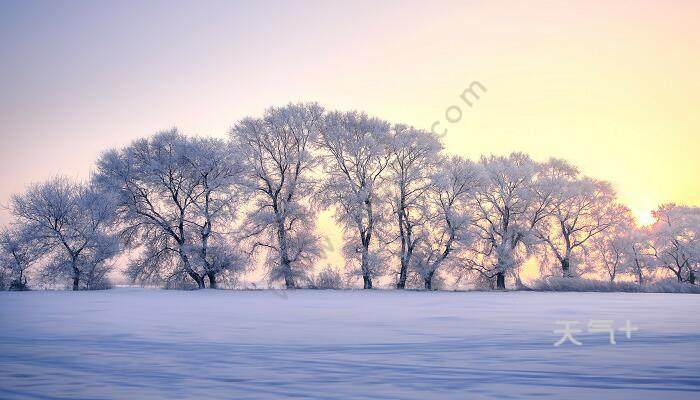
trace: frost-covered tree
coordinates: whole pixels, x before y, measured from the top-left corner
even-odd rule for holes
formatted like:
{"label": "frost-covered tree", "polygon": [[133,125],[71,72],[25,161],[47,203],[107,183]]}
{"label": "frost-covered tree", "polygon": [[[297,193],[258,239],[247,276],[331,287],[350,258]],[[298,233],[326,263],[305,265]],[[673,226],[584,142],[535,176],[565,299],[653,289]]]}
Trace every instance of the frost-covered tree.
{"label": "frost-covered tree", "polygon": [[686,281],[695,284],[696,274],[700,260],[700,207],[694,207],[671,204],[666,204],[659,207],[653,214],[655,221],[651,228],[650,248],[656,265],[672,272],[679,282]]}
{"label": "frost-covered tree", "polygon": [[247,118],[238,122],[230,132],[233,147],[243,157],[244,169],[244,184],[252,191],[254,204],[247,221],[246,235],[254,241],[253,249],[267,248],[267,263],[270,281],[284,280],[286,288],[296,288],[298,279],[305,279],[308,271],[321,253],[319,239],[315,232],[315,215],[309,204],[309,198],[313,190],[312,171],[318,164],[318,159],[311,150],[319,135],[324,111],[318,104],[291,104],[285,107],[268,109],[262,118]]}
{"label": "frost-covered tree", "polygon": [[198,183],[198,188],[191,193],[193,208],[187,221],[193,228],[192,262],[197,266],[196,270],[204,271],[208,279],[211,288],[217,288],[217,276],[224,273],[235,273],[244,270],[247,264],[245,255],[238,246],[228,239],[230,230],[234,229],[239,219],[239,211],[243,206],[245,193],[239,184],[243,174],[243,165],[237,152],[229,147],[224,141],[210,138],[195,138],[190,140],[183,156]]}
{"label": "frost-covered tree", "polygon": [[595,260],[600,263],[607,274],[609,278],[610,282],[614,282],[616,277],[620,274],[628,272],[629,263],[628,262],[627,246],[626,239],[621,232],[606,232],[610,234],[600,234],[596,239],[591,241],[591,255],[595,256]]}
{"label": "frost-covered tree", "polygon": [[190,139],[174,130],[158,133],[151,138],[139,139],[123,149],[107,151],[99,160],[94,180],[102,191],[116,195],[121,235],[127,245],[138,250],[139,255],[129,263],[127,274],[134,280],[154,283],[180,281],[187,275],[199,288],[205,288],[207,276],[211,285],[216,287],[216,274],[221,272],[222,264],[234,270],[243,267],[238,263],[215,263],[214,259],[230,258],[230,248],[221,254],[216,254],[224,245],[222,236],[235,212],[235,185],[240,169],[236,162],[236,155],[232,154],[224,141],[212,139]]}
{"label": "frost-covered tree", "polygon": [[429,290],[433,288],[433,280],[438,269],[453,259],[459,260],[454,257],[464,246],[469,244],[474,238],[468,228],[474,223],[475,213],[472,196],[481,183],[482,173],[480,166],[472,162],[457,156],[439,158],[440,169],[434,172],[430,178],[431,182],[426,194],[425,211],[427,217],[420,229],[420,235],[416,241],[415,269],[423,280],[424,288]]}
{"label": "frost-covered tree", "polygon": [[380,186],[387,174],[387,169],[392,157],[390,127],[388,123],[360,112],[332,112],[328,114],[319,142],[323,152],[323,163],[325,176],[321,185],[317,200],[324,207],[336,207],[336,220],[343,226],[346,237],[345,253],[347,262],[359,264],[358,272],[363,276],[363,288],[370,290],[373,286],[372,278],[381,274],[384,264],[382,255],[373,248],[379,226],[386,216]]}
{"label": "frost-covered tree", "polygon": [[575,276],[574,258],[582,251],[592,238],[603,233],[615,225],[625,213],[622,207],[616,203],[614,190],[609,183],[581,176],[577,169],[565,161],[557,159],[553,159],[542,165],[535,186],[536,196],[542,204],[546,204],[547,215],[533,232],[543,243],[546,249],[559,263],[564,277]]}
{"label": "frost-covered tree", "polygon": [[532,232],[545,216],[547,203],[536,196],[535,188],[539,165],[528,156],[522,153],[513,153],[508,156],[482,156],[481,163],[484,172],[482,184],[478,187],[474,196],[476,218],[474,223],[477,239],[472,247],[472,255],[468,261],[468,267],[490,278],[496,278],[496,288],[504,289],[506,273],[515,269],[520,263],[526,251],[532,246],[534,242]]}
{"label": "frost-covered tree", "polygon": [[434,173],[439,161],[439,153],[442,146],[437,136],[429,132],[417,129],[404,125],[395,125],[392,130],[389,145],[390,152],[392,156],[388,171],[389,194],[391,201],[392,213],[396,220],[396,227],[399,244],[398,255],[400,264],[397,285],[397,289],[405,289],[409,268],[413,261],[413,254],[422,236],[419,230],[426,229],[425,225],[430,215],[427,202],[427,197],[433,182],[431,177]]}
{"label": "frost-covered tree", "polygon": [[606,230],[591,240],[590,250],[587,254],[593,261],[601,266],[612,283],[619,274],[630,274],[634,276],[638,284],[643,285],[645,281],[645,276],[649,271],[651,258],[648,249],[648,236],[644,229],[636,226],[630,211],[623,207],[618,221],[611,228]]}
{"label": "frost-covered tree", "polygon": [[24,194],[12,196],[10,210],[17,221],[47,253],[52,258],[45,271],[47,276],[56,278],[71,277],[73,290],[79,290],[81,286],[90,289],[91,279],[97,270],[108,271],[110,267],[108,263],[119,251],[112,229],[114,222],[114,197],[96,190],[95,186],[75,183],[64,177],[58,177],[45,182],[31,186]]}
{"label": "frost-covered tree", "polygon": [[38,262],[46,250],[28,228],[14,227],[12,228],[6,228],[0,231],[0,272],[3,277],[3,286],[11,290],[23,290],[28,289],[28,270]]}
{"label": "frost-covered tree", "polygon": [[626,254],[630,270],[634,275],[638,284],[642,285],[646,284],[646,277],[650,272],[653,267],[653,256],[651,255],[649,241],[649,229],[632,226],[628,232],[623,233],[623,239],[626,250]]}

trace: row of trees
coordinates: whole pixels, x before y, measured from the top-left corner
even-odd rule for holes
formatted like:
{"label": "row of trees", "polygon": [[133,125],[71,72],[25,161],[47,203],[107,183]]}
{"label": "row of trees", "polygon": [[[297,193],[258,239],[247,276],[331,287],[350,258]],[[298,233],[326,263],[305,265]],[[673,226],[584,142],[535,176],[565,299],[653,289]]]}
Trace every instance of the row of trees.
{"label": "row of trees", "polygon": [[611,184],[587,177],[566,161],[555,159],[540,163],[519,152],[504,156],[484,156],[477,162],[445,154],[439,138],[430,132],[377,119],[360,112],[327,111],[316,104],[292,104],[285,107],[268,109],[262,118],[246,118],[233,125],[228,140],[187,137],[173,130],[135,141],[125,148],[105,151],[88,183],[76,183],[61,177],[31,186],[25,193],[12,197],[9,208],[14,218],[0,236],[0,249],[3,280],[18,289],[27,285],[27,270],[34,269],[42,279],[72,282],[73,290],[105,287],[105,276],[118,258],[127,261],[126,274],[137,283],[178,286],[189,283],[201,288],[233,283],[240,273],[262,264],[271,283],[283,281],[287,288],[313,285],[330,286],[338,274],[329,269],[314,277],[313,269],[323,254],[322,240],[315,227],[318,211],[331,208],[344,235],[345,276],[362,278],[363,288],[372,288],[378,277],[387,276],[399,289],[418,286],[431,289],[441,275],[469,279],[504,289],[508,278],[520,286],[519,271],[526,259],[538,257],[542,275],[560,274],[566,277],[605,273],[611,281],[624,274],[634,275],[641,284],[657,270],[668,270],[679,280],[693,283],[700,258],[700,208],[664,204],[654,214],[657,223],[645,228],[637,227],[628,209],[617,202]]}

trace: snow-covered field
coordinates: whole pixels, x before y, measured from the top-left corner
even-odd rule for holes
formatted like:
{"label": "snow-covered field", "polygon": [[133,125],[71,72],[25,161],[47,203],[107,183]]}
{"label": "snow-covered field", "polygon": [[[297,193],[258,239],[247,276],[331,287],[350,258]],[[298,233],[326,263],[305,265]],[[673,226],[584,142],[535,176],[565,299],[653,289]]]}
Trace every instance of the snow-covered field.
{"label": "snow-covered field", "polygon": [[[697,399],[700,388],[700,295],[599,293],[487,293],[367,291],[168,291],[126,288],[95,292],[54,292],[0,293],[0,399],[93,399],[190,398],[235,399],[287,397],[329,399],[343,398],[458,399],[498,398]],[[629,321],[639,329],[628,340],[622,331],[616,332],[617,345],[611,345],[607,333],[588,333],[590,320],[613,320],[615,329]],[[558,320],[576,320],[582,332],[573,334],[582,346],[566,343],[556,348]]]}

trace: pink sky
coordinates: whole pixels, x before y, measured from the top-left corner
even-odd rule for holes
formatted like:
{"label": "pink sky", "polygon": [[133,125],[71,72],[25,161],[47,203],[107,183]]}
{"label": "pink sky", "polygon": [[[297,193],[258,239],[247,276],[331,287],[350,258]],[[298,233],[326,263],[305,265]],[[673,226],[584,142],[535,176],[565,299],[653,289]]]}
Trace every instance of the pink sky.
{"label": "pink sky", "polygon": [[[331,108],[358,108],[387,119],[426,128],[444,117],[445,108],[459,103],[459,95],[471,81],[481,81],[489,91],[458,123],[448,126],[447,149],[473,158],[482,153],[523,150],[540,159],[552,156],[567,158],[595,177],[612,181],[625,202],[641,217],[660,203],[671,201],[700,205],[700,77],[700,1],[576,2],[349,2],[167,2],[1,2],[0,7],[0,185],[0,202],[6,204],[10,194],[22,190],[28,183],[59,174],[86,178],[93,161],[105,149],[174,126],[193,134],[222,136],[237,119],[289,101],[317,101]],[[6,211],[1,211],[0,221],[6,221]]]}

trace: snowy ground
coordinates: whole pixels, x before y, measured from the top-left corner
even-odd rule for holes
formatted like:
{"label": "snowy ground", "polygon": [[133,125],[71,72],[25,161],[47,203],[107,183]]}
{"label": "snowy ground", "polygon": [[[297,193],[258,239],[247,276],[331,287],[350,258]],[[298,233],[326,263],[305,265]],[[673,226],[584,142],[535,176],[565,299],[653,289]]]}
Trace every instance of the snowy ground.
{"label": "snowy ground", "polygon": [[[0,399],[226,398],[231,399],[296,397],[326,399],[344,398],[457,399],[500,398],[697,399],[700,388],[700,295],[597,293],[483,293],[352,291],[167,291],[140,289],[119,289],[96,292],[58,292],[0,293]],[[623,332],[616,332],[617,345],[610,345],[608,334],[586,332],[590,320],[612,319],[617,329],[628,320],[640,329],[628,340]],[[584,344],[552,346],[562,335],[553,333],[559,320],[579,320],[582,331],[573,336]]]}

